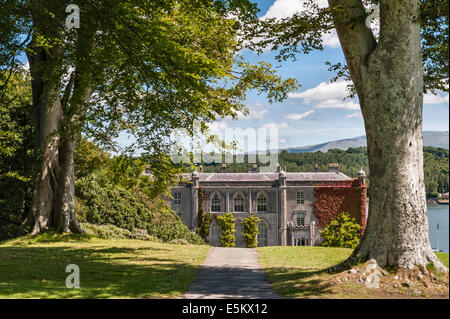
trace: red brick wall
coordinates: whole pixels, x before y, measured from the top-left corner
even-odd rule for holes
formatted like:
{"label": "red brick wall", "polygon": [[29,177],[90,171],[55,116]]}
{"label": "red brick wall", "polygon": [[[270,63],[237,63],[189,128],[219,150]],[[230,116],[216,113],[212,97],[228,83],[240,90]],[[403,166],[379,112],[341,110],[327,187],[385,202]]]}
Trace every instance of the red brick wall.
{"label": "red brick wall", "polygon": [[353,179],[353,180],[342,182],[329,182],[331,183],[317,185],[314,190],[315,203],[313,205],[313,213],[318,218],[319,222],[318,226],[321,228],[325,227],[334,219],[343,212],[347,212],[362,226],[361,233],[364,232],[366,225],[366,193],[367,189],[366,185],[361,185],[358,179]]}

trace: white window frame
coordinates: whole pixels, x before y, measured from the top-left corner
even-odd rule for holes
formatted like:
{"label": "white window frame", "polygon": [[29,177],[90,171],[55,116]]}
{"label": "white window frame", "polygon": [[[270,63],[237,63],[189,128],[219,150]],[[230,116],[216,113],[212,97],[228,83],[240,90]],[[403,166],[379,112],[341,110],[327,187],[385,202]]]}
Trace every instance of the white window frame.
{"label": "white window frame", "polygon": [[300,191],[299,190],[296,194],[296,203],[299,204],[303,205],[304,203],[304,192]]}
{"label": "white window frame", "polygon": [[211,198],[211,204],[210,209],[211,207],[211,212],[220,212],[221,210],[221,202],[220,197],[216,192]]}
{"label": "white window frame", "polygon": [[[295,215],[295,221],[297,226],[304,226],[305,224],[305,222],[306,212],[296,212]],[[300,224],[299,222],[300,220]]]}
{"label": "white window frame", "polygon": [[[244,198],[241,194],[237,194],[234,198],[234,211],[237,212],[244,212]],[[239,199],[239,203],[238,201]]]}
{"label": "white window frame", "polygon": [[182,196],[181,192],[174,192],[173,197],[174,201],[174,205],[178,206],[182,204]]}
{"label": "white window frame", "polygon": [[[257,198],[257,212],[260,213],[267,213],[267,196],[264,194],[259,194]],[[260,198],[263,198],[264,200],[264,202],[260,201]],[[261,209],[263,207],[266,209]]]}

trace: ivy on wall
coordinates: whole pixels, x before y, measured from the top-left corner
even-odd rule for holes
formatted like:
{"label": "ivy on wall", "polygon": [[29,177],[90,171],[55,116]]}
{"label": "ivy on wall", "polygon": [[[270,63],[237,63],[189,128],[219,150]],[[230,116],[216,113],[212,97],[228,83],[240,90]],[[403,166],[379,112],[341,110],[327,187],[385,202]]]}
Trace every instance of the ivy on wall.
{"label": "ivy on wall", "polygon": [[261,219],[257,217],[252,214],[250,214],[250,216],[244,219],[243,225],[243,229],[242,234],[248,248],[253,248],[257,247],[258,244],[257,237],[259,231],[258,229],[258,225]]}
{"label": "ivy on wall", "polygon": [[364,231],[366,226],[366,185],[360,185],[358,180],[349,180],[351,181],[339,182],[335,182],[326,184],[322,184],[318,187],[314,189],[314,197],[315,201],[313,205],[313,212],[319,221],[318,228],[323,228],[327,226],[343,212],[348,212],[350,216],[356,220],[361,227],[361,235]]}
{"label": "ivy on wall", "polygon": [[236,232],[235,227],[235,223],[236,219],[232,213],[228,212],[229,213],[226,213],[221,216],[217,216],[216,219],[221,229],[221,233],[220,238],[222,248],[223,247],[235,247],[235,242],[236,238],[235,233]]}
{"label": "ivy on wall", "polygon": [[199,236],[206,241],[210,231],[210,226],[213,219],[212,215],[204,211],[204,206],[205,194],[203,189],[199,187],[198,196],[198,232]]}

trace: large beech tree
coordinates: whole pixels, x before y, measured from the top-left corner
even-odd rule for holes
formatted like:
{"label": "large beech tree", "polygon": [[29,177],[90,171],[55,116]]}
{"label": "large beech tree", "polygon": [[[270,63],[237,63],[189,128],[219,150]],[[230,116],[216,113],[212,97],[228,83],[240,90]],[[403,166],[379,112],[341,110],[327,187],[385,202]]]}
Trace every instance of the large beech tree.
{"label": "large beech tree", "polygon": [[[270,101],[281,100],[296,87],[295,81],[290,79],[283,81],[267,64],[249,65],[238,58],[241,45],[238,35],[240,21],[255,18],[255,6],[246,1],[232,0],[163,0],[159,1],[137,0],[122,1],[114,0],[78,0],[74,1],[52,0],[2,0],[0,10],[0,65],[2,69],[2,90],[12,83],[7,80],[27,55],[31,79],[35,153],[38,157],[31,208],[22,226],[22,231],[35,234],[51,227],[61,232],[82,232],[74,212],[74,148],[81,133],[100,142],[111,144],[122,131],[134,137],[134,144],[154,156],[154,171],[162,171],[167,166],[172,143],[169,137],[173,129],[181,127],[191,129],[194,121],[201,121],[205,130],[207,123],[225,116],[235,116],[244,109],[245,94],[248,88],[266,92]],[[65,24],[67,15],[66,6],[71,3],[78,5],[81,13],[79,28],[69,28]]]}
{"label": "large beech tree", "polygon": [[364,121],[367,138],[370,176],[370,194],[368,223],[362,240],[349,259],[337,268],[346,267],[357,261],[373,258],[382,266],[409,268],[434,264],[437,269],[447,271],[431,249],[428,237],[428,223],[423,169],[422,116],[424,90],[448,89],[448,1],[389,0],[369,1],[380,6],[380,28],[378,36],[365,24],[369,13],[362,0],[328,0],[329,7],[318,7],[318,1],[302,1],[308,9],[282,20],[272,19],[261,21],[256,33],[249,31],[249,38],[257,36],[258,40],[252,47],[260,48],[271,44],[274,50],[280,49],[280,60],[301,52],[306,53],[314,49],[323,49],[321,35],[334,28],[337,32],[346,62],[346,66],[336,65],[330,69],[338,70],[338,76],[345,76],[350,79],[353,91],[358,96]]}

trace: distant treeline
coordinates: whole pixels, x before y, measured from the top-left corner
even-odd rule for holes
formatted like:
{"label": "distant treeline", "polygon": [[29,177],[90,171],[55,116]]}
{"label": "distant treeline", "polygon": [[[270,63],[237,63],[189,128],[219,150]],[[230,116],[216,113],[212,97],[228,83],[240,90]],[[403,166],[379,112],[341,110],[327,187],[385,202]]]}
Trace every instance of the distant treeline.
{"label": "distant treeline", "polygon": [[[279,153],[278,158],[279,163],[286,172],[313,172],[316,164],[318,165],[318,170],[324,172],[328,171],[328,163],[339,163],[339,171],[351,177],[356,177],[359,170],[362,168],[365,172],[367,176],[367,182],[370,186],[370,174],[368,166],[367,147],[361,147],[359,148],[350,148],[346,150],[333,149],[324,153],[320,151],[311,153],[291,153],[284,150]],[[429,147],[424,147],[424,169],[426,189],[428,196],[437,196],[437,193],[449,192],[449,150],[441,148]],[[246,172],[252,168],[255,163],[249,163],[247,154],[244,158],[244,163],[235,163],[227,164],[227,172]],[[219,172],[221,164],[216,163],[208,164],[203,163],[204,172]],[[260,163],[257,159],[257,166],[267,166],[267,164]]]}

